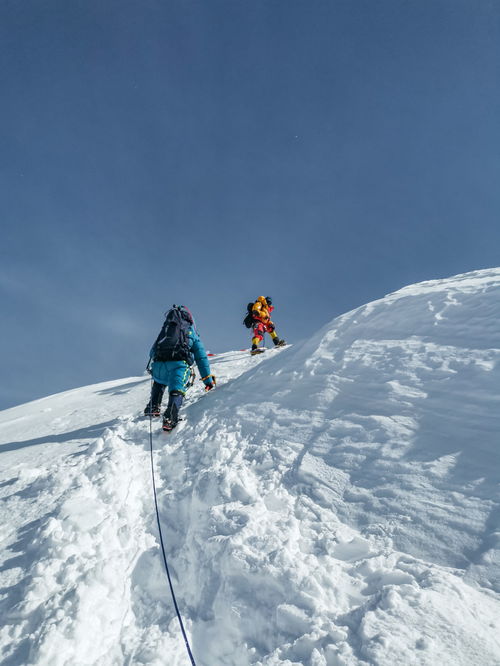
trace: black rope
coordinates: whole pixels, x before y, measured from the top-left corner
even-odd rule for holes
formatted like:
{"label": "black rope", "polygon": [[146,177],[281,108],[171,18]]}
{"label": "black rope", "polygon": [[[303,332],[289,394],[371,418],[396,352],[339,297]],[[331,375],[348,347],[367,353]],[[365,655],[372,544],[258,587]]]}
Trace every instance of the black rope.
{"label": "black rope", "polygon": [[[186,633],[177,602],[171,578],[166,555],[165,550],[161,526],[158,505],[154,471],[153,452],[152,423],[152,416],[151,411],[152,403],[150,398],[149,430],[150,448],[150,453],[152,480],[155,508],[158,527],[161,547],[164,564],[173,602],[180,626],[184,641],[192,666],[196,666],[195,662]],[[151,397],[152,393],[153,380],[151,377]]]}

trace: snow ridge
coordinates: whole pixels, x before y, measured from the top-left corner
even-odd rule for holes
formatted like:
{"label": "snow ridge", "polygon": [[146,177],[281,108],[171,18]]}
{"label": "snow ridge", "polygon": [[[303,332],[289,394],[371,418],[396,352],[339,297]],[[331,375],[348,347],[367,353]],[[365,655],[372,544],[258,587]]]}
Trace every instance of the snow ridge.
{"label": "snow ridge", "polygon": [[[410,286],[337,318],[305,343],[252,358],[241,352],[222,353],[212,362],[219,388],[205,395],[199,385],[192,390],[185,411],[187,420],[167,437],[155,427],[153,440],[160,515],[174,586],[198,666],[301,665],[319,666],[500,664],[500,505],[498,433],[500,429],[500,347],[498,343],[500,268]],[[159,551],[149,465],[149,421],[138,415],[148,398],[148,378],[130,378],[61,394],[0,413],[0,486],[6,519],[2,523],[0,652],[3,664],[81,665],[86,664],[188,664]]]}

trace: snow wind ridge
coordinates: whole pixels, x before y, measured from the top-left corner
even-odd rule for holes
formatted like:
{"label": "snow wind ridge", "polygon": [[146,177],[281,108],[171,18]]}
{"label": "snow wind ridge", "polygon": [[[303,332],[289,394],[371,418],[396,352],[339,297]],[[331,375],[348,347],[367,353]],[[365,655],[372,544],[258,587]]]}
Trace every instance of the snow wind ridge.
{"label": "snow wind ridge", "polygon": [[[73,432],[86,445],[70,454],[65,465],[59,460],[45,469],[20,463],[16,479],[3,485],[6,489],[12,484],[16,490],[5,498],[13,524],[24,523],[18,533],[8,531],[8,522],[4,523],[2,538],[11,538],[13,557],[3,562],[4,594],[0,606],[3,623],[0,632],[1,666],[17,666],[21,663],[60,665],[131,663],[160,664],[165,653],[172,654],[172,665],[183,664],[182,643],[162,569],[158,530],[155,521],[148,460],[152,464],[146,418],[125,415],[103,426],[96,440],[92,434],[99,429],[92,425]],[[148,398],[149,381],[142,378],[121,391],[120,382],[109,382],[110,387],[96,391],[108,400],[110,395],[134,394],[129,406],[139,414]],[[32,403],[44,405],[50,400],[61,403],[56,412],[66,411],[70,421],[81,417],[81,412],[68,410],[71,400],[81,401],[83,391],[97,387],[89,387]],[[221,354],[218,362],[221,369],[218,379],[221,386],[239,373],[260,363],[264,359],[243,359],[236,373],[227,373],[224,368],[230,358],[244,354]],[[186,401],[187,409],[205,395],[201,387],[195,387]],[[161,451],[169,437],[157,431],[151,443]],[[160,478],[159,491],[164,494],[171,492]],[[174,536],[170,531],[170,551],[176,553]],[[22,422],[26,416],[15,417],[7,422]],[[62,421],[59,416],[53,421],[59,430]],[[41,412],[52,412],[53,407],[42,407]],[[27,503],[33,516],[25,514]],[[6,413],[21,413],[20,407]],[[171,433],[174,441],[178,433]]]}
{"label": "snow wind ridge", "polygon": [[[497,337],[500,318],[500,268],[411,286],[339,317],[301,345],[256,357],[234,351],[215,357],[211,368],[218,378],[218,389],[205,395],[199,381],[186,402],[186,419],[168,436],[155,429],[152,436],[159,514],[170,568],[186,629],[199,666],[412,666],[500,664],[500,488],[498,484],[500,413],[500,350]],[[1,522],[0,611],[5,624],[0,630],[1,665],[119,666],[127,664],[186,666],[188,659],[162,565],[151,493],[148,420],[138,417],[149,397],[149,382],[144,376],[88,387],[0,413],[0,493],[9,519]]]}

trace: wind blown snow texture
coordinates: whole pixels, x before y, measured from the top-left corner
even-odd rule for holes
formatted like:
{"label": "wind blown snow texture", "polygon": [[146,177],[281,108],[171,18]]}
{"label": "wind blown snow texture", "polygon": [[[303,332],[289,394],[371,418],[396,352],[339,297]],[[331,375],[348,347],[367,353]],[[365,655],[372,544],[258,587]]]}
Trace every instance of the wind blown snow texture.
{"label": "wind blown snow texture", "polygon": [[[252,358],[241,352],[222,353],[212,364],[219,388],[205,396],[200,385],[193,390],[184,412],[188,420],[170,435],[164,435],[155,421],[153,439],[161,519],[176,591],[198,666],[288,665],[341,666],[412,664],[500,665],[500,490],[499,485],[500,379],[500,268],[414,285],[337,318],[305,343]],[[3,665],[165,664],[184,666],[188,661],[171,601],[159,550],[149,467],[149,421],[138,417],[148,398],[149,378],[137,377],[78,389],[1,412],[0,417],[0,492],[2,496],[0,587],[0,646]]]}

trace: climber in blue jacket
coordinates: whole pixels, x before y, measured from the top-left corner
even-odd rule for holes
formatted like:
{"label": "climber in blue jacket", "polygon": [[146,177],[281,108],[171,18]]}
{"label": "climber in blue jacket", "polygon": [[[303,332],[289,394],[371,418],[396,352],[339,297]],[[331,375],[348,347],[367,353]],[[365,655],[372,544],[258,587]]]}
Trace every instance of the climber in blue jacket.
{"label": "climber in blue jacket", "polygon": [[179,419],[178,415],[186,392],[192,384],[193,374],[192,366],[195,361],[207,391],[215,387],[215,378],[211,373],[208,358],[203,344],[196,330],[192,315],[186,306],[175,306],[167,313],[164,323],[158,336],[150,351],[150,369],[153,380],[150,399],[144,411],[145,415],[157,417],[161,412],[161,404],[165,388],[169,387],[169,397],[168,404],[163,416],[163,429],[170,432],[177,424]]}

